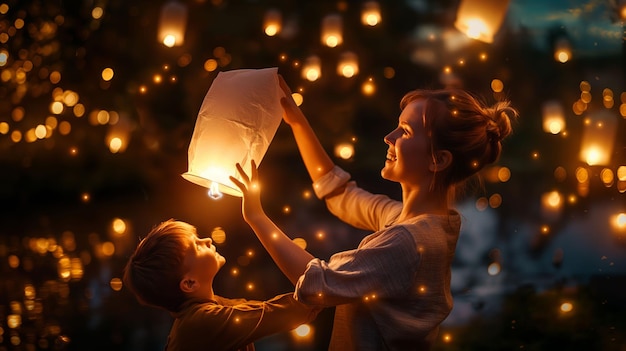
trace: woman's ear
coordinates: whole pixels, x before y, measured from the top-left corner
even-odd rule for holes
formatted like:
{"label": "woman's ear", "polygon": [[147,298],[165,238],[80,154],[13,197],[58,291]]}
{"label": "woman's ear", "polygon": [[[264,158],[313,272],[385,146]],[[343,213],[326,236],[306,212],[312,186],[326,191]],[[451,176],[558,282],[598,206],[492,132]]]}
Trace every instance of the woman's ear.
{"label": "woman's ear", "polygon": [[452,163],[453,157],[450,151],[446,150],[437,150],[434,156],[433,163],[430,164],[429,169],[432,172],[439,172],[444,170],[449,167]]}
{"label": "woman's ear", "polygon": [[180,288],[183,292],[188,293],[194,292],[198,287],[199,285],[195,280],[191,279],[188,277],[183,277],[180,282],[179,285]]}

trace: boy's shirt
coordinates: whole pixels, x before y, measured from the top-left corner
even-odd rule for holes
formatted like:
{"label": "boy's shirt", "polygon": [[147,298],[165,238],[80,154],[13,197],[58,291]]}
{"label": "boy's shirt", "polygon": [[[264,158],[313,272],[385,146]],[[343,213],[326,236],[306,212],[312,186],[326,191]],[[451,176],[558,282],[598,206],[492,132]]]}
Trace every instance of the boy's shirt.
{"label": "boy's shirt", "polygon": [[213,300],[192,299],[182,305],[180,312],[171,314],[176,318],[170,331],[166,351],[181,351],[212,350],[217,351],[244,350],[249,351],[254,350],[254,341],[273,334],[290,330],[315,318],[319,310],[315,310],[295,300],[292,293],[286,293],[265,301],[261,301],[241,299],[230,299],[218,296]]}

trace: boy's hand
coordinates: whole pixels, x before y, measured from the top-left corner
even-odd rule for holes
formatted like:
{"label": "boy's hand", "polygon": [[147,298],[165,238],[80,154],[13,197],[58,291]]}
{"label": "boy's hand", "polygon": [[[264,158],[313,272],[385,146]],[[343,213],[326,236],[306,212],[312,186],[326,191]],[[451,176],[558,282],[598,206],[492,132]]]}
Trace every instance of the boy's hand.
{"label": "boy's hand", "polygon": [[260,199],[260,187],[258,181],[258,170],[255,162],[252,159],[251,166],[251,178],[247,175],[239,163],[236,164],[237,170],[243,181],[243,182],[231,176],[230,175],[230,180],[240,189],[243,194],[242,207],[242,213],[245,221],[249,223],[260,216],[265,216]]}
{"label": "boy's hand", "polygon": [[283,109],[283,120],[289,125],[302,123],[306,118],[300,109],[296,104],[291,95],[292,94],[291,90],[285,81],[282,75],[278,75],[279,79],[279,83],[285,95],[280,101]]}

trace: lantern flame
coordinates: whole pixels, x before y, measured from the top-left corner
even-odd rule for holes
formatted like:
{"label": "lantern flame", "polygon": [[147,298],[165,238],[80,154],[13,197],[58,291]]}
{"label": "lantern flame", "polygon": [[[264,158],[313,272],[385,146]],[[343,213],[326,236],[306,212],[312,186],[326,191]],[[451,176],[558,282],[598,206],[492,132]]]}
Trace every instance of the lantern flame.
{"label": "lantern flame", "polygon": [[223,196],[219,189],[219,184],[215,182],[212,182],[209,189],[208,193],[209,197],[213,199],[214,200],[218,200],[222,198]]}

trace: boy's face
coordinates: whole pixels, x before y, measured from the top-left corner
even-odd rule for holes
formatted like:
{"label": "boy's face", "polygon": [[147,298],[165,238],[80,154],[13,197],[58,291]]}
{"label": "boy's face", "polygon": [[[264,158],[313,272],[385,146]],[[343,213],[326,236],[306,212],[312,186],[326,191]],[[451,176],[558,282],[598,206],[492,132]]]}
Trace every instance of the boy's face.
{"label": "boy's face", "polygon": [[218,253],[210,238],[199,238],[195,233],[190,233],[188,240],[189,240],[189,247],[186,254],[185,261],[185,266],[187,270],[186,276],[198,281],[199,283],[212,284],[213,279],[219,270],[225,263],[225,258]]}

